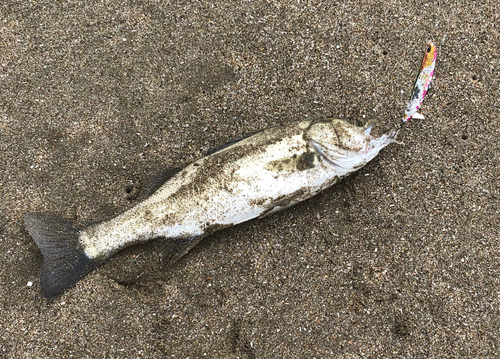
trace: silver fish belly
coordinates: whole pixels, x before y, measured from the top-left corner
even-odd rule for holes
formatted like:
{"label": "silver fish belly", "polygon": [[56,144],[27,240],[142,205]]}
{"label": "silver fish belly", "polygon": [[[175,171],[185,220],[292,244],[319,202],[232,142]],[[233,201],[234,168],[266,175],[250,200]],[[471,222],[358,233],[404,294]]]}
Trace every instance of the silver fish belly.
{"label": "silver fish belly", "polygon": [[41,279],[42,292],[47,297],[52,297],[60,294],[122,248],[158,237],[165,237],[175,258],[183,255],[203,237],[217,230],[272,213],[307,199],[335,183],[344,176],[359,169],[376,156],[382,148],[393,142],[394,133],[375,138],[370,135],[370,130],[357,127],[339,119],[323,121],[304,121],[265,130],[200,159],[189,165],[172,177],[147,199],[113,219],[83,228],[69,221],[39,213],[30,213],[25,216],[25,225],[44,255]]}

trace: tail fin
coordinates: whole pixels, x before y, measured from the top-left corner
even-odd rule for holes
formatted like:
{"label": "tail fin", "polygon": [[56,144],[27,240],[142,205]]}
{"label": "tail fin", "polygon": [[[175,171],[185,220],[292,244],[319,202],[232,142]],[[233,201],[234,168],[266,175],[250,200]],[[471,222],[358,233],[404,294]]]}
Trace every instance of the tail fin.
{"label": "tail fin", "polygon": [[79,232],[83,227],[79,226],[74,222],[70,220],[48,215],[43,213],[27,213],[24,218],[25,227],[34,240],[43,255],[43,263],[41,271],[40,280],[41,291],[45,298],[52,298],[61,294],[67,289],[75,284],[97,267],[100,263],[86,256],[78,240]]}

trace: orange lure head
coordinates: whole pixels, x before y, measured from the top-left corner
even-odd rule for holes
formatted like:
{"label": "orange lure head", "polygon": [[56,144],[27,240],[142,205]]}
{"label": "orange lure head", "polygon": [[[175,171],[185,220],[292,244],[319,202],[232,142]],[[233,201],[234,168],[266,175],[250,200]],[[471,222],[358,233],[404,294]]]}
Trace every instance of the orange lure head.
{"label": "orange lure head", "polygon": [[424,68],[431,66],[435,61],[437,56],[437,49],[435,45],[431,42],[430,41],[427,45],[422,64],[421,68],[421,72]]}

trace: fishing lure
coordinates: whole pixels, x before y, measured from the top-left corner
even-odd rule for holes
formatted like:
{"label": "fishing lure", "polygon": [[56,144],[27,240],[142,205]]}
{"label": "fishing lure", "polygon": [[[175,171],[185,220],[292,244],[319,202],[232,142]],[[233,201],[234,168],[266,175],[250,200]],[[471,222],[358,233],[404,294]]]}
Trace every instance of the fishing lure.
{"label": "fishing lure", "polygon": [[423,116],[417,113],[432,81],[437,55],[437,48],[431,41],[427,45],[420,72],[417,78],[410,98],[406,108],[404,116],[402,120],[403,123],[409,122],[413,117],[418,118],[423,118]]}

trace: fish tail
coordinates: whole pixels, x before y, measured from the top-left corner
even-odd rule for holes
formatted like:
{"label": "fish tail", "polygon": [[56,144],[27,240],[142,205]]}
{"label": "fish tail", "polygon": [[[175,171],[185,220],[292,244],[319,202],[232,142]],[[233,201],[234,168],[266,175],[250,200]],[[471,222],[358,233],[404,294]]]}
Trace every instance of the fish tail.
{"label": "fish tail", "polygon": [[52,298],[61,294],[67,289],[72,286],[98,266],[100,262],[90,258],[84,253],[83,249],[78,240],[79,234],[83,227],[78,225],[74,221],[42,213],[27,213],[24,218],[25,227],[34,240],[43,255],[43,262],[40,277],[40,285],[42,293],[45,298]]}

